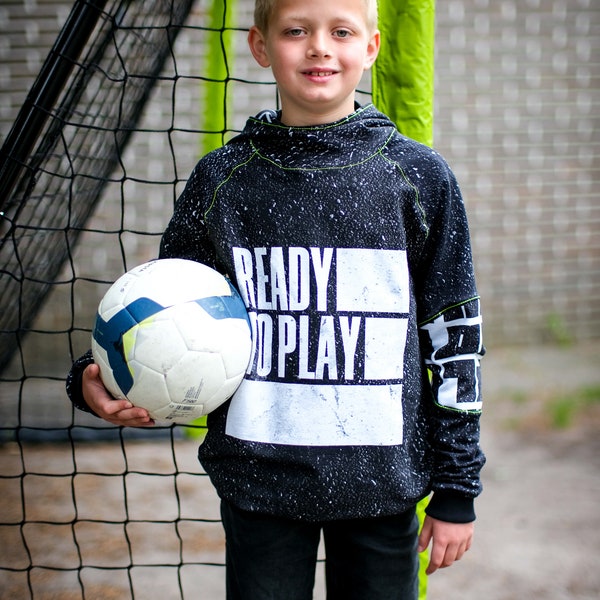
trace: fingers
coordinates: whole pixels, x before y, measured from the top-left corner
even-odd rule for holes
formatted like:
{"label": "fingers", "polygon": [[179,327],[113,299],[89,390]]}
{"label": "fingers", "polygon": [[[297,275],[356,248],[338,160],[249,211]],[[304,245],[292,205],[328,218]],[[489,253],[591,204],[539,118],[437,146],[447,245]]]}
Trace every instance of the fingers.
{"label": "fingers", "polygon": [[101,403],[94,411],[105,420],[115,425],[127,427],[150,427],[155,424],[154,420],[150,417],[146,409],[135,407],[127,400],[114,399],[110,399]]}
{"label": "fingers", "polygon": [[426,570],[426,575],[431,575],[440,568],[445,568],[451,566],[456,561],[461,559],[464,554],[468,549],[465,544],[450,544],[444,548],[441,544],[434,543],[432,549],[430,561]]}
{"label": "fingers", "polygon": [[127,427],[151,427],[156,423],[150,417],[147,410],[142,408],[134,407],[128,400],[119,400],[111,399],[97,414],[109,422],[115,425]]}
{"label": "fingers", "polygon": [[156,423],[151,419],[146,409],[135,407],[127,399],[115,399],[109,393],[101,381],[99,367],[95,364],[90,364],[84,371],[82,381],[82,390],[85,401],[95,414],[114,425],[132,427],[151,427]]}
{"label": "fingers", "polygon": [[418,545],[418,552],[420,553],[424,551],[428,547],[431,540],[432,534],[433,524],[433,520],[426,516],[419,536]]}
{"label": "fingers", "polygon": [[473,523],[460,524],[443,522],[426,516],[419,542],[419,551],[424,550],[433,539],[429,564],[426,570],[426,575],[431,575],[440,568],[450,567],[455,561],[460,560],[471,547],[473,534]]}

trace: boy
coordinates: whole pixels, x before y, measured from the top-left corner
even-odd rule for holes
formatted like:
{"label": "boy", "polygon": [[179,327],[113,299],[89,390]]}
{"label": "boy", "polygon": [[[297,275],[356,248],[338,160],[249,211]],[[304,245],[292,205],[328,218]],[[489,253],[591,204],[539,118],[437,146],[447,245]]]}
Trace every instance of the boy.
{"label": "boy", "polygon": [[[199,457],[222,501],[222,515],[226,536],[228,599],[311,599],[316,556],[321,531],[325,540],[328,599],[407,600],[417,596],[417,552],[432,544],[428,574],[457,560],[470,548],[474,519],[473,500],[480,492],[479,472],[485,460],[479,446],[481,322],[464,207],[455,178],[439,154],[404,137],[372,106],[356,107],[353,94],[361,76],[375,61],[380,44],[375,0],[258,0],[248,40],[251,52],[260,65],[272,69],[281,99],[281,112],[268,111],[248,120],[244,132],[224,147],[204,157],[194,169],[161,242],[160,256],[199,260],[231,276],[244,298],[254,330],[255,350],[250,372],[230,402],[211,413]],[[67,383],[74,404],[119,425],[152,426],[146,410],[109,398],[88,355],[76,363]],[[415,504],[433,491],[420,537],[417,532]]]}

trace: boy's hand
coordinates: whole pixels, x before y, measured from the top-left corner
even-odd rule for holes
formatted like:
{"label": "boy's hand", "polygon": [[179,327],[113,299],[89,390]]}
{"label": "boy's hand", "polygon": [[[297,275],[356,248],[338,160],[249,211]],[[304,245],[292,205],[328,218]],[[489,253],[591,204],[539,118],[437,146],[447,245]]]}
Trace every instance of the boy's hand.
{"label": "boy's hand", "polygon": [[474,528],[474,523],[452,523],[438,520],[426,515],[419,538],[418,551],[421,552],[427,548],[429,544],[433,540],[430,556],[430,561],[426,571],[426,575],[430,575],[438,569],[450,566],[457,560],[461,559],[465,552],[469,550],[471,546]]}
{"label": "boy's hand", "polygon": [[82,377],[82,391],[85,401],[95,414],[114,425],[134,427],[149,427],[154,425],[154,421],[150,417],[146,409],[135,407],[127,400],[121,400],[115,399],[109,394],[101,380],[99,368],[97,364],[91,364],[85,368]]}

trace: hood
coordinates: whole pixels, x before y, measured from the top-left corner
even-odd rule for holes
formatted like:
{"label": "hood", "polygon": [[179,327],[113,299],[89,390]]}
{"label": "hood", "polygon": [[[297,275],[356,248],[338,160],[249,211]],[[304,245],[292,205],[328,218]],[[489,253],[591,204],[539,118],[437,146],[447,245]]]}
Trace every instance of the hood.
{"label": "hood", "polygon": [[273,111],[264,111],[248,120],[242,134],[231,143],[248,141],[261,157],[287,169],[336,168],[357,165],[369,159],[384,147],[397,130],[390,119],[381,113],[372,105],[356,108],[352,114],[338,121],[322,125],[303,127],[293,127],[284,125],[279,119],[280,113]]}

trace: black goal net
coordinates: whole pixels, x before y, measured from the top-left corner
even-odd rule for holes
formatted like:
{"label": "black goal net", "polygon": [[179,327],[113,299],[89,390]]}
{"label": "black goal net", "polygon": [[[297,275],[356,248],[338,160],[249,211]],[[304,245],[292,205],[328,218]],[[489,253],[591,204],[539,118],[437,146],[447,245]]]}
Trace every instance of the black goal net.
{"label": "black goal net", "polygon": [[98,2],[91,0],[76,2],[31,91],[2,149],[0,168],[1,209],[0,276],[0,370],[6,365],[30,328],[41,304],[75,245],[82,228],[92,213],[108,180],[126,177],[120,165],[128,141],[166,61],[173,58],[174,41],[191,8],[192,1]]}

